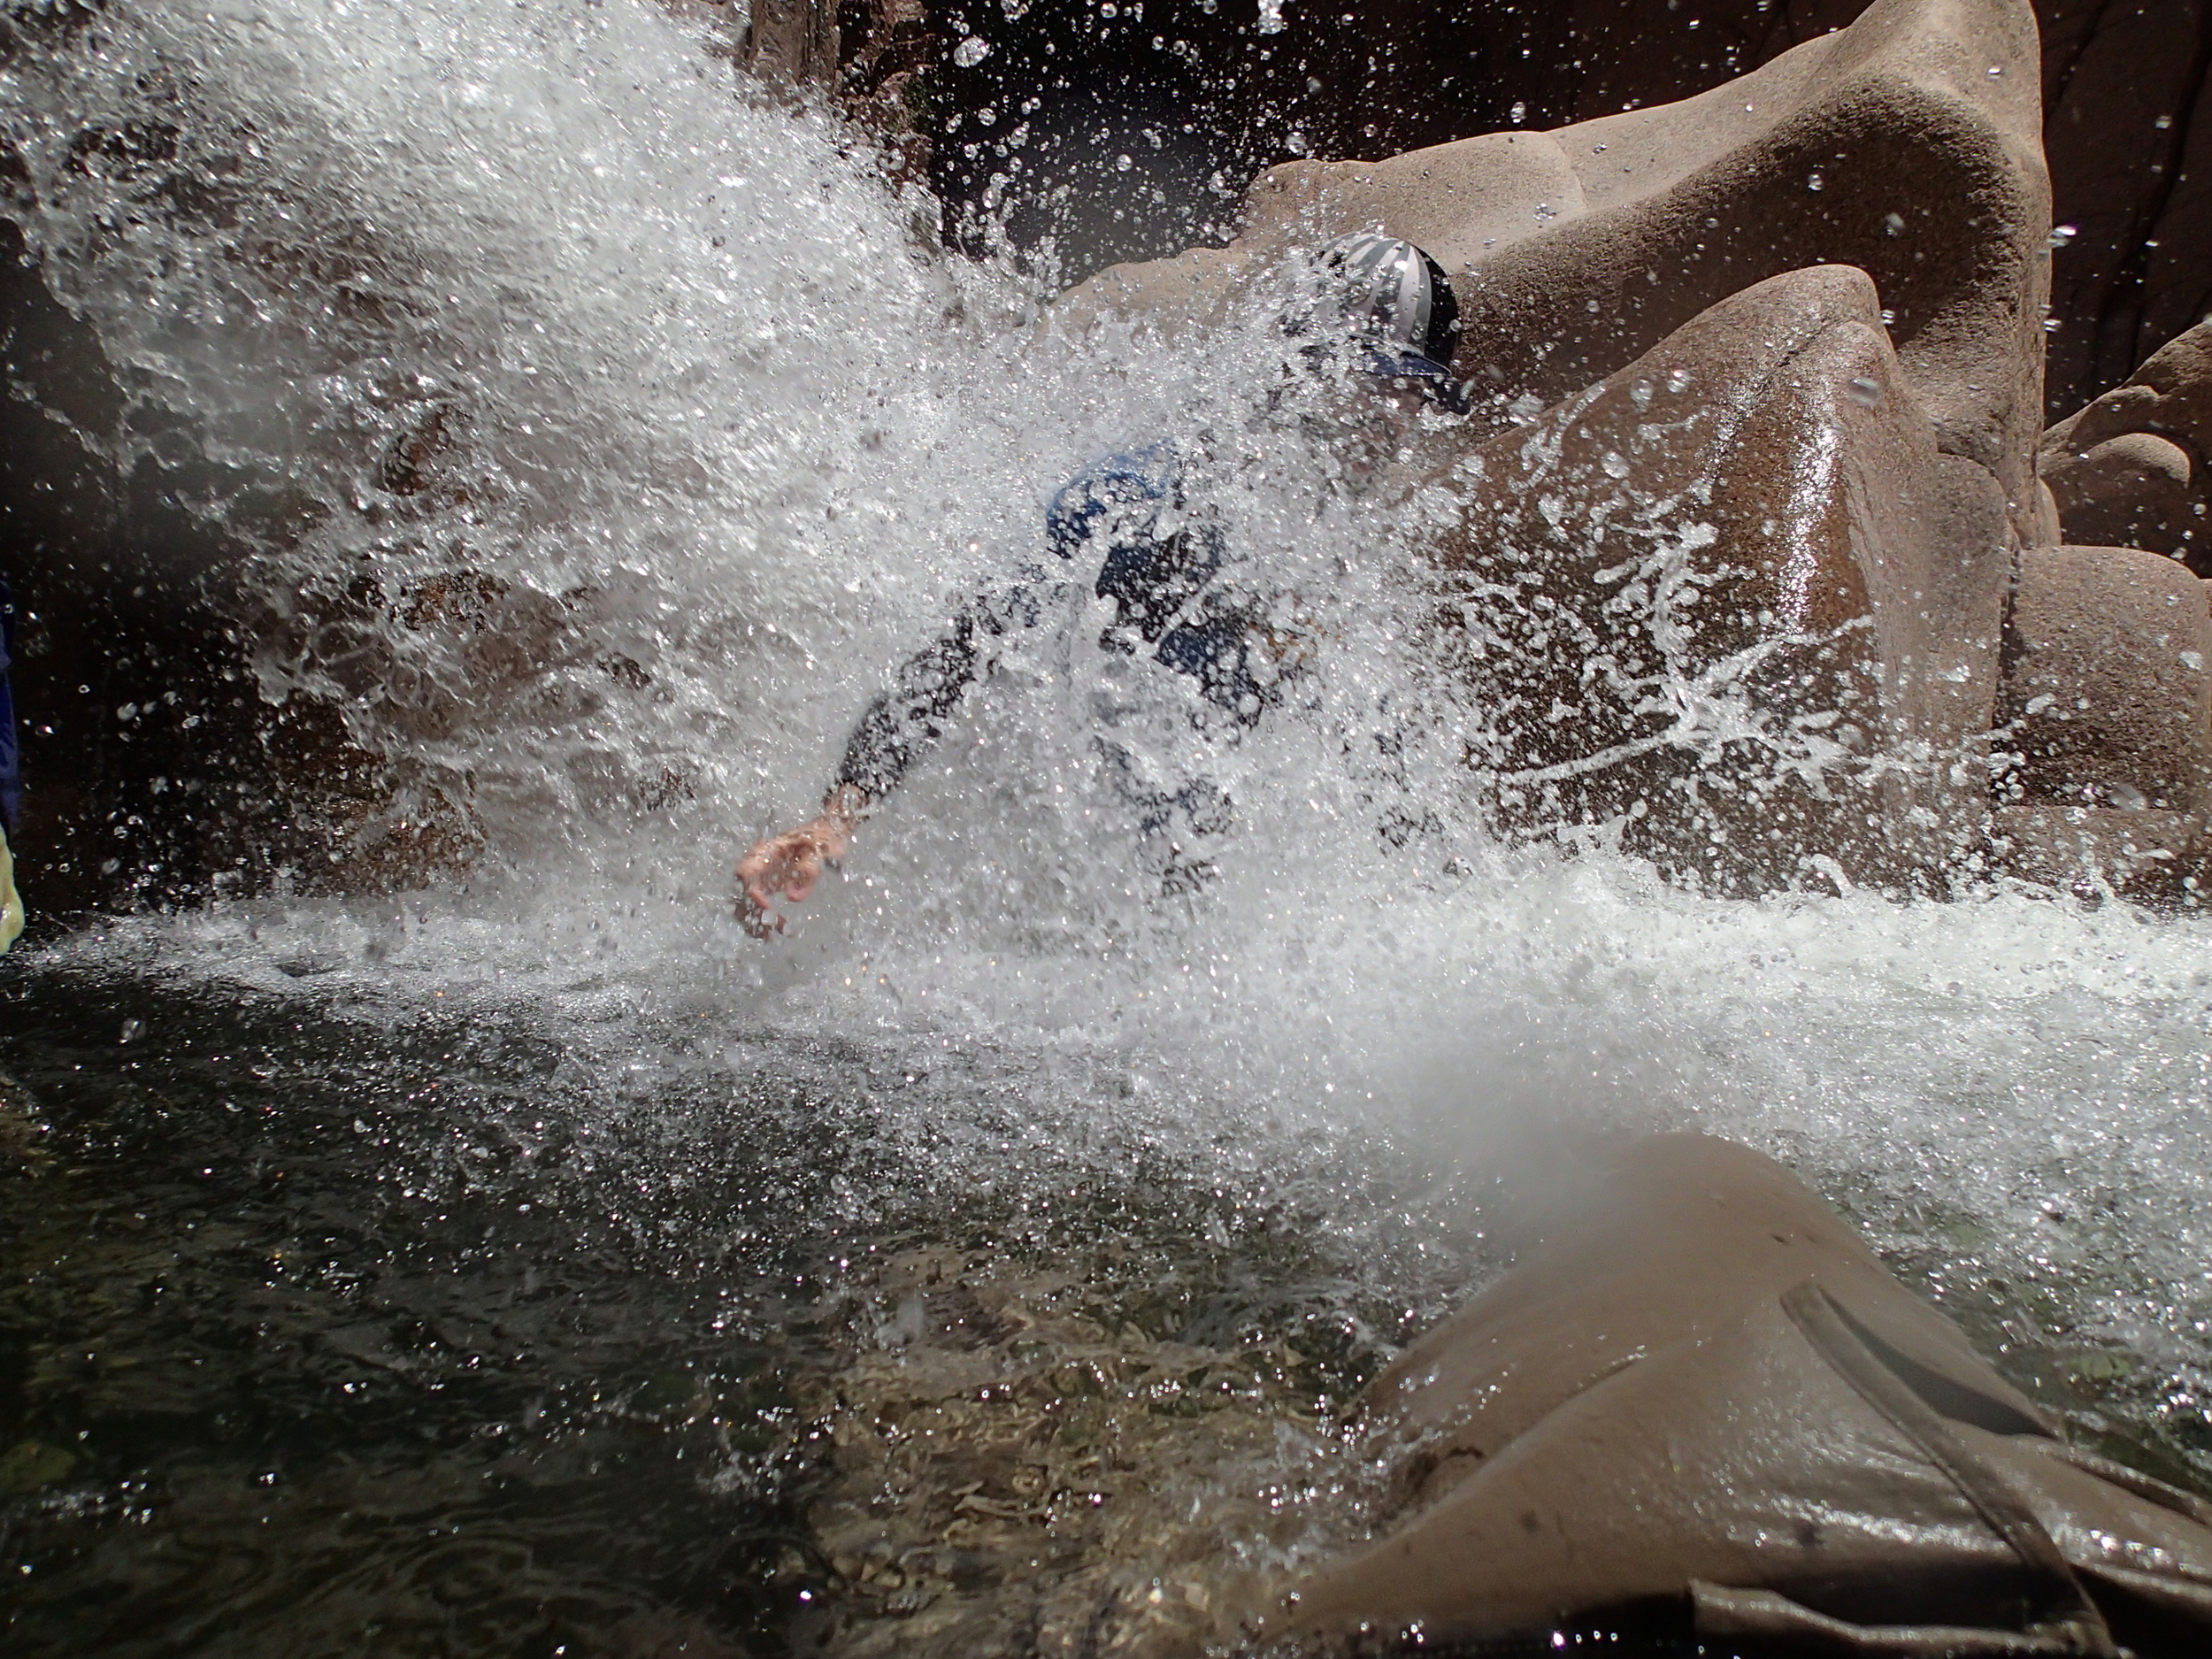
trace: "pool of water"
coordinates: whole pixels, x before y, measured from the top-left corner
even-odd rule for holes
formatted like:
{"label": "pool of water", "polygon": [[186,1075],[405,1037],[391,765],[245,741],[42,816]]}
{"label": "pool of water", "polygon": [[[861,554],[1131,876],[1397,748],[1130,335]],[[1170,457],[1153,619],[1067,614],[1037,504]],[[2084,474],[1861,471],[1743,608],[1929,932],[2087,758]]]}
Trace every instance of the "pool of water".
{"label": "pool of water", "polygon": [[[530,951],[426,911],[399,946],[363,954],[360,915],[325,904],[123,925],[58,941],[6,969],[4,1232],[0,1232],[0,1601],[13,1651],[48,1653],[853,1653],[1173,1652],[1226,1644],[1299,1562],[1356,1541],[1388,1477],[1366,1448],[1354,1396],[1379,1361],[1498,1270],[1486,1221],[1528,1171],[1578,1138],[1694,1125],[1746,1138],[1794,1162],[2017,1379],[2111,1452],[2190,1485],[2208,1475],[2200,988],[2142,982],[2194,956],[2193,926],[2041,900],[1964,906],[1711,906],[1554,869],[1549,939],[1508,935],[1498,894],[1468,895],[1462,941],[1491,928],[1522,965],[1479,1005],[1494,1028],[1450,1082],[1340,1046],[1337,1090],[1259,1087],[1219,1064],[1248,1015],[1210,1014],[1212,1054],[1187,1051],[1190,1011],[1141,1040],[820,1004],[821,991],[672,995],[665,963],[526,969]],[[2021,952],[1969,983],[1931,979],[1929,957],[1967,936]],[[2008,1005],[1988,996],[1999,975],[2029,980]]]}
{"label": "pool of water", "polygon": [[1304,1533],[1325,1490],[1360,1478],[1337,1448],[1342,1404],[1392,1336],[1435,1315],[1464,1279],[1471,1234],[1421,1236],[1464,1195],[1382,1156],[1286,1166],[1225,1120],[1211,1145],[1159,1126],[1114,1067],[754,1031],[628,1030],[651,1059],[611,1069],[529,1010],[431,1006],[365,1020],[321,996],[166,987],[148,974],[32,968],[7,984],[5,1210],[0,1347],[5,1622],[12,1652],[771,1652],[817,1625],[841,1648],[1019,1647],[1023,1631],[1088,1628],[1165,1582],[1186,1624]]}

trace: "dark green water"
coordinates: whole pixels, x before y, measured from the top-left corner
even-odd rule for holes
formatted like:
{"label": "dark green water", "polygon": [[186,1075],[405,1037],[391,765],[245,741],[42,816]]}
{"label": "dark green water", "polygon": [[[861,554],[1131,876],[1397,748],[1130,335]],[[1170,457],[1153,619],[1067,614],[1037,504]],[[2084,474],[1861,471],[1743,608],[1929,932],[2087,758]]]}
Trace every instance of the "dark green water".
{"label": "dark green water", "polygon": [[[1147,1507],[1168,1472],[1206,1493],[1209,1458],[1309,1461],[1386,1335],[1434,1317],[1467,1272],[1451,1249],[1375,1248],[1416,1221],[1379,1187],[1276,1190],[1238,1154],[1169,1149],[1110,1097],[1037,1121],[1033,1070],[956,1057],[930,1074],[856,1048],[638,1029],[634,1064],[588,1058],[527,1014],[365,1014],[316,999],[173,989],[134,977],[15,964],[0,987],[6,1141],[0,1193],[0,1623],[10,1655],[656,1655],[961,1646],[1088,1619],[1156,1581],[1167,1539],[1208,1577],[1219,1529],[1249,1539],[1312,1525],[1275,1498],[1226,1500],[1202,1523]],[[934,1415],[969,1450],[886,1426]],[[1423,1196],[1422,1232],[1457,1201]],[[1001,1379],[976,1399],[962,1365]]]}
{"label": "dark green water", "polygon": [[[1382,1355],[1483,1279],[1483,1182],[1368,1138],[1147,1092],[1117,1063],[887,1036],[877,1045],[641,1014],[363,1000],[303,976],[296,994],[170,985],[149,971],[12,960],[0,993],[0,1646],[12,1655],[493,1655],[1217,1653],[1284,1563],[1351,1537],[1379,1475],[1340,1415]],[[1999,1276],[1969,1215],[1899,1212],[1881,1185],[1844,1171],[1824,1182],[2004,1366],[2105,1449],[2170,1479],[2198,1483],[2212,1440],[2168,1366],[2074,1330],[2085,1288]],[[1675,1653],[1586,1632],[1586,1651]]]}

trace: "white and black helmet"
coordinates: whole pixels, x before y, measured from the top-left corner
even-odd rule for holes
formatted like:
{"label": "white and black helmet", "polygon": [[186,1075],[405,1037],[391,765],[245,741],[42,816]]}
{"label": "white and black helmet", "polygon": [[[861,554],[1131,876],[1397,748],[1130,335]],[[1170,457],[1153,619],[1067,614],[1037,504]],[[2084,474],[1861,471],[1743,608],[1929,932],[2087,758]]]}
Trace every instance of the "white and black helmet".
{"label": "white and black helmet", "polygon": [[1386,348],[1412,353],[1443,366],[1450,365],[1461,329],[1457,303],[1445,272],[1428,254],[1409,242],[1373,233],[1356,233],[1341,237],[1321,250],[1319,263],[1324,275],[1336,284],[1344,314],[1356,333]]}

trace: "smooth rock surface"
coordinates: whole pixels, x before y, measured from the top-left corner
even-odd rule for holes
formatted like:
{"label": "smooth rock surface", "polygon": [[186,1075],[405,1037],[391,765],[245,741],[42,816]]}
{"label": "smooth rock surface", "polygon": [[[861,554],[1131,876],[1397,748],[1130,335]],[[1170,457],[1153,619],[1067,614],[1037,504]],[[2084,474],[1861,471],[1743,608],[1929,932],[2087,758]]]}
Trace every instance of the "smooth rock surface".
{"label": "smooth rock surface", "polygon": [[1941,449],[1970,458],[1996,476],[2025,540],[2036,518],[2032,454],[2041,424],[2041,319],[2048,282],[2048,186],[2040,147],[2035,19],[2021,0],[1878,0],[1849,29],[1801,44],[1754,73],[1694,98],[1540,133],[1494,133],[1371,163],[1294,163],[1263,174],[1249,194],[1246,230],[1230,248],[1105,272],[1073,291],[1072,321],[1099,311],[1131,314],[1216,311],[1237,282],[1294,244],[1317,242],[1347,229],[1378,227],[1422,244],[1455,277],[1466,321],[1458,369],[1501,395],[1554,401],[1614,372],[1718,300],[1774,274],[1820,263],[1855,264],[1873,276],[1911,393],[1933,420]]}
{"label": "smooth rock surface", "polygon": [[1435,553],[1448,575],[1445,649],[1491,724],[1486,766],[1507,821],[1622,823],[1624,847],[1719,892],[1809,881],[1896,881],[1942,865],[1978,837],[1985,776],[1978,745],[1993,710],[2008,543],[2002,502],[1988,472],[1940,452],[1881,326],[1874,287],[1862,271],[1828,265],[1774,278],[1722,303],[1601,385],[1478,447],[1458,470],[1461,521]]}
{"label": "smooth rock surface", "polygon": [[2172,559],[2126,548],[2024,549],[2007,621],[2004,676],[1998,713],[2003,745],[2019,757],[2006,775],[2006,799],[2200,814],[2212,802],[2212,622],[2204,584]]}
{"label": "smooth rock surface", "polygon": [[[1840,1217],[1780,1167],[1749,1150],[1701,1136],[1637,1141],[1566,1183],[1503,1278],[1410,1348],[1369,1387],[1371,1409],[1395,1423],[1405,1449],[1398,1503],[1379,1543],[1311,1574],[1286,1601],[1285,1628],[1325,1636],[1418,1629],[1426,1645],[1541,1632],[1585,1620],[1671,1617],[1708,1639],[1767,1638],[1813,1644],[1789,1651],[1939,1652],[2198,1653],[2212,1637],[2212,1510],[2199,1501],[2065,1446],[2050,1417],[1993,1372],[1942,1317],[1897,1285]],[[2008,1632],[2049,1646],[1997,1645]]]}
{"label": "smooth rock surface", "polygon": [[2212,480],[2204,459],[2212,449],[2212,322],[2200,322],[2156,351],[2131,379],[2049,429],[2040,445],[2039,469],[2053,494],[2067,539],[2078,544],[2132,547],[2181,558],[2200,576],[2212,575]]}

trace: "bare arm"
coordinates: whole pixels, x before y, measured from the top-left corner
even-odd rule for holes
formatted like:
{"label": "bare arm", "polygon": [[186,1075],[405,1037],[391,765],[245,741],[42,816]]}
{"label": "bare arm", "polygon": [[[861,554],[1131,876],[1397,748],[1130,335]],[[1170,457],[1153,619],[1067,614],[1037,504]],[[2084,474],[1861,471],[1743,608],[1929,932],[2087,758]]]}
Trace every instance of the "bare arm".
{"label": "bare arm", "polygon": [[855,784],[834,784],[825,798],[820,814],[804,824],[756,843],[739,862],[737,873],[741,887],[738,919],[754,937],[764,939],[785,929],[785,918],[774,904],[801,902],[810,895],[826,869],[849,849],[870,797]]}

